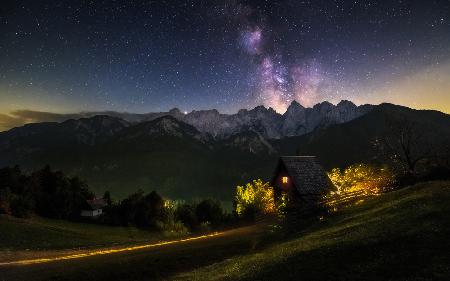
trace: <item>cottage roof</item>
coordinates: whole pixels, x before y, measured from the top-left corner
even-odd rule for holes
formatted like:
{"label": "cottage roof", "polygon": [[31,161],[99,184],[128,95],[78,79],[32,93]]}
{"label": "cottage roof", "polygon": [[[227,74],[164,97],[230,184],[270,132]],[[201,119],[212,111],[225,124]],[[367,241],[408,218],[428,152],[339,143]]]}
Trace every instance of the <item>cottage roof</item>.
{"label": "cottage roof", "polygon": [[334,188],[334,187],[322,166],[317,161],[316,156],[282,156],[280,159],[278,170],[280,169],[280,165],[283,165],[300,195],[315,195],[323,193]]}
{"label": "cottage roof", "polygon": [[93,210],[100,209],[106,206],[107,204],[104,199],[100,198],[95,198],[91,200],[86,200],[87,206],[88,207]]}

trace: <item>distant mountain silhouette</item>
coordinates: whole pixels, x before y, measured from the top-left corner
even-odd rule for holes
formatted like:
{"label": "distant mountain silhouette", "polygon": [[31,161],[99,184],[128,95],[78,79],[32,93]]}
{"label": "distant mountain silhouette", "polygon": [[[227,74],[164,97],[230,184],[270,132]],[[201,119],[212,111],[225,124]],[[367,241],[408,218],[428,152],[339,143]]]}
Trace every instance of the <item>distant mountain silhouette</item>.
{"label": "distant mountain silhouette", "polygon": [[[216,109],[210,110],[193,111],[187,114],[182,114],[176,107],[168,112],[154,113],[139,115],[133,115],[132,120],[139,122],[144,120],[148,121],[165,115],[169,115],[195,127],[202,133],[206,133],[217,139],[222,139],[241,132],[253,131],[261,135],[265,138],[281,138],[287,136],[295,136],[304,134],[312,131],[318,127],[325,127],[330,125],[349,121],[362,115],[368,112],[373,107],[370,105],[357,106],[349,101],[342,101],[336,105],[326,102],[320,103],[311,108],[305,108],[295,101],[293,101],[284,115],[277,113],[271,108],[266,108],[263,106],[258,106],[251,110],[241,109],[235,114],[221,114]],[[124,116],[125,119],[131,116]]]}
{"label": "distant mountain silhouette", "polygon": [[[258,106],[251,110],[243,109],[239,110],[237,114],[221,114],[216,109],[193,111],[184,115],[177,107],[167,112],[159,112],[139,114],[135,113],[123,113],[111,111],[99,112],[83,112],[78,114],[79,118],[88,118],[99,115],[120,118],[127,122],[135,124],[141,122],[150,121],[165,116],[171,116],[177,119],[193,126],[203,133],[206,133],[217,139],[226,138],[234,134],[251,130],[256,132],[267,138],[280,138],[288,136],[297,136],[310,132],[318,127],[325,127],[331,124],[335,124],[349,121],[366,113],[372,108],[372,105],[367,105],[357,106],[349,101],[342,101],[336,105],[326,102],[319,103],[311,108],[305,108],[295,101],[293,101],[286,112],[283,114],[276,113],[272,108],[266,108],[263,106]],[[69,119],[76,119],[77,114],[59,114],[22,110],[17,112],[23,117],[30,116],[31,120],[37,117],[43,120],[59,121]]]}
{"label": "distant mountain silhouette", "polygon": [[306,154],[317,155],[322,162],[327,168],[348,166],[353,163],[364,162],[378,162],[380,161],[377,149],[374,146],[374,142],[383,138],[390,133],[389,125],[394,122],[406,125],[411,124],[420,127],[420,133],[423,134],[422,138],[427,140],[430,145],[434,147],[435,153],[448,157],[450,152],[450,115],[441,112],[429,110],[416,110],[401,106],[386,103],[374,107],[371,111],[360,117],[345,123],[331,125],[324,129],[317,129],[305,135],[285,138],[278,140],[272,140],[271,143],[280,154],[288,154],[294,151],[298,154]]}
{"label": "distant mountain silhouette", "polygon": [[403,120],[425,127],[426,138],[431,139],[438,152],[445,154],[450,142],[450,116],[441,112],[417,110],[390,104],[357,107],[350,102],[344,101],[335,106],[329,103],[321,103],[307,110],[297,103],[292,103],[284,116],[263,107],[240,111],[234,115],[223,115],[214,110],[208,111],[195,111],[185,115],[175,109],[166,114],[160,113],[130,122],[118,117],[104,115],[65,121],[60,123],[52,122],[30,124],[0,133],[0,166],[20,164],[25,169],[32,170],[48,164],[69,174],[78,175],[88,180],[91,187],[99,193],[109,189],[115,197],[123,197],[140,188],[147,191],[156,190],[163,195],[176,198],[216,197],[225,200],[231,200],[235,186],[256,178],[270,179],[278,155],[317,155],[320,161],[328,168],[347,165],[357,162],[379,162],[373,143],[387,133],[388,125],[392,120]]}

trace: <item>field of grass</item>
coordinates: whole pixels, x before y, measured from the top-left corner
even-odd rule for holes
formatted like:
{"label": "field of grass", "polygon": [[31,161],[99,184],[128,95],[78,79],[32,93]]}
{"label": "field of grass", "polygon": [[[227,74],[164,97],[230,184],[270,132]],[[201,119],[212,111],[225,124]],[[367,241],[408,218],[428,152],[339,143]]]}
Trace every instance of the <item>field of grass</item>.
{"label": "field of grass", "polygon": [[401,190],[380,196],[349,208],[308,229],[295,231],[295,226],[288,227],[285,236],[280,238],[280,242],[254,253],[243,255],[175,276],[170,280],[349,280],[450,280],[450,182],[435,182],[433,183],[423,183]]}
{"label": "field of grass", "polygon": [[0,253],[5,251],[30,250],[52,250],[109,246],[117,244],[125,244],[156,240],[170,237],[177,234],[152,232],[131,227],[114,227],[104,226],[87,223],[77,223],[60,220],[47,219],[40,217],[34,217],[30,219],[20,219],[8,216],[0,215]]}
{"label": "field of grass", "polygon": [[[343,210],[321,221],[316,220],[307,227],[298,227],[299,222],[287,222],[281,229],[270,227],[256,227],[242,228],[230,231],[225,235],[207,239],[130,252],[25,266],[0,267],[0,275],[5,280],[187,280],[448,280],[450,273],[450,182],[431,182],[420,184],[379,196]],[[97,231],[92,230],[87,236],[98,235]],[[116,234],[116,241],[120,241],[121,234]],[[124,234],[129,230],[118,230]],[[84,237],[80,233],[76,237]]]}

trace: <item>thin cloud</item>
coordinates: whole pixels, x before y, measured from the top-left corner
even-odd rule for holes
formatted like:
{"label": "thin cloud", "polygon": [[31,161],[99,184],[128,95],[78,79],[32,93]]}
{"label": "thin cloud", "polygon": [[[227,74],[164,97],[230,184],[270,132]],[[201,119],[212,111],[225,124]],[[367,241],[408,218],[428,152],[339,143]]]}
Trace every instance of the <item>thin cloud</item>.
{"label": "thin cloud", "polygon": [[15,117],[24,119],[29,120],[32,122],[40,122],[44,121],[51,122],[60,122],[69,119],[75,119],[85,117],[85,113],[76,113],[64,114],[48,112],[28,110],[17,110],[11,112],[10,115],[15,116]]}
{"label": "thin cloud", "polygon": [[24,120],[19,117],[12,116],[7,114],[1,114],[0,112],[0,131],[4,131],[14,127],[20,126],[24,124]]}
{"label": "thin cloud", "polygon": [[30,123],[47,122],[61,122],[70,119],[76,119],[84,117],[92,114],[81,113],[67,114],[63,114],[48,112],[28,110],[16,110],[6,114],[0,114],[0,131],[3,131],[26,124]]}

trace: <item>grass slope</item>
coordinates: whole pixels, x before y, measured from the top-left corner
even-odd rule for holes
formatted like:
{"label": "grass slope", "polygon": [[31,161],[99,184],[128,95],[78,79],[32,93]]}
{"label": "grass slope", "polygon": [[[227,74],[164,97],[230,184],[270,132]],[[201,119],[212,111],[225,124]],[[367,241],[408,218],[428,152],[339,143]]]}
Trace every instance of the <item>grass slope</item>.
{"label": "grass slope", "polygon": [[103,226],[85,223],[76,223],[60,220],[54,220],[37,217],[30,219],[19,219],[2,215],[0,218],[0,254],[6,251],[10,252],[19,250],[42,250],[65,249],[91,247],[109,246],[113,244],[123,244],[157,240],[169,235],[142,230],[132,227],[115,227]]}
{"label": "grass slope", "polygon": [[450,219],[450,182],[431,182],[417,185],[380,196],[344,210],[322,221],[317,221],[306,228],[298,228],[299,222],[291,223],[280,231],[268,231],[272,228],[256,226],[231,230],[228,235],[181,244],[138,251],[20,267],[15,266],[0,268],[0,276],[9,281],[20,280],[207,280],[447,280],[450,275]]}
{"label": "grass slope", "polygon": [[357,280],[447,280],[450,275],[450,182],[435,182],[419,184],[399,191],[390,193],[349,208],[317,225],[305,230],[297,232],[291,227],[282,241],[255,253],[239,256],[187,273],[176,276],[173,280]]}

